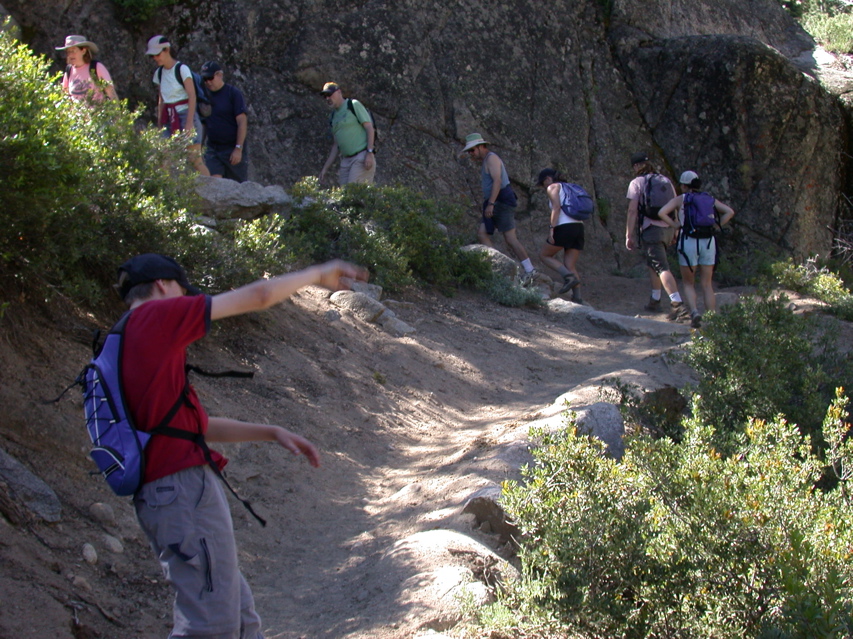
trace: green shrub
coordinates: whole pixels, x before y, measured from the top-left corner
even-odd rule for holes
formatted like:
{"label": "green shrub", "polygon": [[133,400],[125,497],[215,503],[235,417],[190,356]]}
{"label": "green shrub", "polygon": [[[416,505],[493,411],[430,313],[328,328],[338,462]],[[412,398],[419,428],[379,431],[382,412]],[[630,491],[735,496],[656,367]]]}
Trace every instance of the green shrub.
{"label": "green shrub", "polygon": [[802,26],[828,51],[844,54],[853,52],[853,13],[843,13],[829,14],[817,12],[810,12],[802,17]]}
{"label": "green shrub", "polygon": [[775,263],[772,268],[772,273],[775,279],[784,287],[813,296],[829,305],[829,311],[841,318],[853,322],[853,295],[845,285],[841,277],[824,265],[819,265],[816,257],[811,257],[803,264],[796,264],[790,257],[787,261]]}
{"label": "green shrub", "polygon": [[822,416],[831,399],[835,387],[851,381],[851,359],[838,351],[832,334],[813,317],[794,314],[787,306],[784,298],[743,298],[740,303],[724,307],[720,312],[707,315],[703,323],[703,330],[695,335],[688,348],[686,359],[700,377],[696,388],[695,415],[705,424],[713,425],[721,436],[740,431],[750,417],[770,420],[781,414],[800,426],[805,434],[819,435]]}
{"label": "green shrub", "polygon": [[[726,457],[716,450],[714,429],[694,419],[686,423],[683,443],[643,437],[630,439],[621,463],[607,458],[601,441],[578,434],[570,419],[562,433],[536,433],[535,463],[523,470],[523,482],[505,482],[503,504],[522,533],[520,552],[524,582],[514,591],[532,593],[527,603],[552,612],[560,624],[554,635],[580,637],[677,637],[682,638],[801,637],[843,637],[853,632],[853,550],[853,512],[848,494],[853,445],[844,439],[851,425],[844,420],[847,400],[839,394],[826,415],[823,432],[829,446],[829,458],[818,457],[795,427],[780,419],[752,421],[738,440],[736,454]],[[836,491],[818,492],[812,488],[826,463],[839,470],[841,486]]]}
{"label": "green shrub", "polygon": [[35,55],[6,32],[0,32],[0,172],[4,176],[0,195],[0,274],[16,277],[19,285],[46,291],[57,291],[76,299],[95,301],[114,278],[116,266],[135,253],[156,250],[182,257],[192,254],[199,238],[190,216],[195,199],[186,174],[177,169],[185,164],[185,139],[161,139],[155,129],[138,130],[135,125],[136,115],[127,111],[126,104],[113,101],[91,105],[69,99],[48,71],[48,60]]}
{"label": "green shrub", "polygon": [[399,186],[383,187],[361,184],[352,184],[329,190],[321,189],[316,178],[305,178],[293,187],[294,213],[281,227],[281,234],[286,243],[286,258],[288,262],[301,263],[336,258],[343,258],[368,266],[376,282],[392,291],[416,283],[431,285],[448,294],[458,285],[482,286],[490,279],[490,269],[484,257],[460,250],[461,239],[449,235],[445,225],[457,224],[462,215],[462,209],[429,199],[410,189]]}

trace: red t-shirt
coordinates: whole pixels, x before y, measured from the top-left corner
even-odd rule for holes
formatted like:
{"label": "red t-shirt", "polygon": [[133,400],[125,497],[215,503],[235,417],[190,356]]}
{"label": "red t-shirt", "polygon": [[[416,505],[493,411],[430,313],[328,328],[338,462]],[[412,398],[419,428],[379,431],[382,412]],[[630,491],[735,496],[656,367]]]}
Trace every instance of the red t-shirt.
{"label": "red t-shirt", "polygon": [[[123,347],[122,381],[127,403],[137,428],[146,431],[157,426],[169,411],[183,391],[186,379],[185,370],[187,346],[207,334],[210,327],[210,297],[200,295],[147,301],[133,310],[125,328]],[[145,450],[145,468],[143,484],[187,468],[207,464],[202,450],[192,442],[162,435],[153,435]],[[190,387],[189,398],[191,407],[183,403],[168,425],[195,433],[207,431],[208,417],[194,390]],[[212,451],[214,461],[222,468],[228,461],[218,453]]]}

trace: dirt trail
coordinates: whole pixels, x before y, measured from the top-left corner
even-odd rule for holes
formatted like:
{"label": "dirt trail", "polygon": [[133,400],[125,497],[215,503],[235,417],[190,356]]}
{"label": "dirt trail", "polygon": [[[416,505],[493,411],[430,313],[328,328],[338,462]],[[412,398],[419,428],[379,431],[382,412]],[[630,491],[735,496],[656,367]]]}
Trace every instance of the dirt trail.
{"label": "dirt trail", "polygon": [[[677,375],[659,354],[674,345],[666,340],[630,337],[593,327],[589,322],[561,320],[542,310],[502,308],[476,296],[443,297],[426,293],[395,306],[397,315],[418,330],[411,337],[397,338],[347,315],[335,319],[325,291],[308,288],[277,309],[218,328],[191,353],[191,361],[210,369],[234,367],[236,361],[257,370],[254,381],[199,379],[195,383],[210,413],[282,424],[311,438],[322,449],[322,467],[318,470],[270,445],[227,446],[230,475],[240,493],[254,502],[270,523],[264,530],[235,502],[233,510],[244,573],[252,586],[269,638],[388,639],[412,636],[420,621],[411,617],[397,575],[385,573],[380,557],[394,542],[418,531],[463,525],[458,510],[477,488],[502,479],[480,456],[507,431],[525,425],[567,390],[618,371],[633,371],[651,386],[678,383]],[[135,523],[129,503],[110,494],[97,480],[89,479],[77,406],[71,401],[58,408],[35,408],[37,420],[27,410],[11,408],[0,423],[0,445],[40,474],[57,492],[65,510],[62,524],[32,526],[31,530],[0,523],[0,601],[0,636],[23,636],[28,628],[43,637],[163,637],[168,633],[169,593]],[[59,389],[86,358],[85,317],[32,334],[11,336],[0,348],[4,406],[18,406],[44,396],[43,389]],[[633,314],[646,298],[644,281],[603,276],[589,279],[585,296],[596,309]],[[116,511],[115,523],[99,524],[88,511],[94,502],[107,502]],[[82,561],[80,547],[88,541],[100,552],[95,566]],[[103,548],[105,532],[122,540],[124,551],[113,554]],[[493,546],[497,538],[468,529],[463,531]]]}

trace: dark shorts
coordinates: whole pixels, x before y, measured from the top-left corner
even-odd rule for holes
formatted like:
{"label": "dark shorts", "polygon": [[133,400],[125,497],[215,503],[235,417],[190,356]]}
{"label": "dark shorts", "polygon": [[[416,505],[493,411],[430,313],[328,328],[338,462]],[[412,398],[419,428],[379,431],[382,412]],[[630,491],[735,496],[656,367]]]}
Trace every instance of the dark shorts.
{"label": "dark shorts", "polygon": [[566,223],[554,227],[554,241],[553,245],[561,247],[565,250],[575,249],[581,251],[584,249],[585,236],[583,223]]}
{"label": "dark shorts", "polygon": [[515,207],[503,203],[498,201],[495,204],[492,218],[488,218],[483,215],[482,220],[488,235],[494,235],[495,228],[503,234],[516,228],[515,224],[514,215]]}
{"label": "dark shorts", "polygon": [[220,175],[228,179],[234,180],[241,183],[247,181],[248,177],[248,152],[244,145],[241,162],[235,166],[230,163],[230,156],[234,149],[233,147],[218,147],[208,144],[205,149],[204,156],[204,162],[211,174],[212,175]]}
{"label": "dark shorts", "polygon": [[642,250],[648,267],[652,269],[659,275],[663,272],[670,270],[667,255],[667,248],[672,240],[674,229],[667,227],[650,226],[643,231],[641,236],[642,240]]}

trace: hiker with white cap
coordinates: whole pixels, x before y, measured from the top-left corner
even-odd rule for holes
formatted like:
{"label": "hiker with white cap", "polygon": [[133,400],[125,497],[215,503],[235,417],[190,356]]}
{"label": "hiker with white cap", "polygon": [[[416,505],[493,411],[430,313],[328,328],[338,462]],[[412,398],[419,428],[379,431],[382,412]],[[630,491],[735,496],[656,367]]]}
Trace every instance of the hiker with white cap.
{"label": "hiker with white cap", "polygon": [[158,66],[153,77],[153,83],[158,86],[158,125],[163,127],[163,137],[168,137],[177,132],[188,132],[191,141],[188,147],[190,161],[199,173],[206,176],[211,175],[202,159],[201,151],[202,133],[202,124],[197,109],[197,96],[194,79],[190,68],[174,58],[172,45],[165,36],[157,35],[149,39],[146,52]]}
{"label": "hiker with white cap", "polygon": [[70,35],[65,38],[64,46],[56,47],[56,51],[65,51],[67,65],[62,82],[63,89],[73,100],[89,100],[99,102],[106,98],[117,99],[117,95],[110,75],[106,67],[94,58],[99,50],[96,44],[81,35]]}
{"label": "hiker with white cap", "polygon": [[659,218],[673,228],[680,229],[680,236],[678,240],[678,254],[685,300],[689,308],[692,328],[701,327],[701,315],[697,306],[697,296],[695,288],[695,271],[698,270],[706,312],[716,310],[716,302],[712,279],[718,255],[716,236],[721,227],[728,223],[736,213],[729,206],[717,200],[707,193],[700,192],[701,181],[696,172],[688,170],[682,173],[679,180],[679,185],[682,195],[674,198],[659,211]]}
{"label": "hiker with white cap", "polygon": [[517,238],[514,214],[517,203],[517,197],[511,185],[505,165],[498,155],[488,148],[488,144],[478,132],[467,135],[465,145],[459,155],[467,153],[473,162],[481,164],[481,182],[483,195],[482,218],[478,228],[478,241],[487,246],[492,246],[491,237],[496,229],[502,233],[507,244],[516,257],[521,262],[528,280],[532,279],[537,273],[526,251]]}

